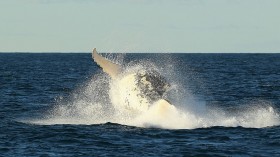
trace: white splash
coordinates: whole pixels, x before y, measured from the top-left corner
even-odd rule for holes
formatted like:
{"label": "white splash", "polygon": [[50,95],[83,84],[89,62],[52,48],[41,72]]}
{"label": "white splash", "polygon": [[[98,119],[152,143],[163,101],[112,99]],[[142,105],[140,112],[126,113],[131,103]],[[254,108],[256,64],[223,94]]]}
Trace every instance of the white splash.
{"label": "white splash", "polygon": [[[174,91],[183,91],[179,94],[188,98],[179,97],[180,104],[172,103],[172,105],[163,100],[150,104],[144,99],[140,100],[141,99],[132,95],[137,95],[138,91],[130,96],[126,94],[130,92],[137,87],[130,77],[125,80],[111,80],[104,74],[99,74],[94,76],[91,80],[78,90],[74,91],[71,99],[63,100],[59,100],[57,105],[42,119],[35,119],[28,122],[30,123],[43,125],[64,124],[84,124],[88,125],[93,124],[100,124],[108,122],[116,123],[126,125],[142,127],[155,127],[171,129],[190,129],[210,127],[216,126],[235,127],[239,126],[251,128],[259,128],[278,125],[280,124],[280,120],[278,112],[268,103],[263,103],[251,104],[248,106],[255,106],[244,110],[234,111],[237,113],[229,113],[220,109],[215,109],[207,108],[203,102],[195,100],[191,94],[183,89],[180,89],[181,86],[175,82],[171,82],[176,90]],[[130,66],[122,76],[129,76],[133,70],[146,67],[142,65],[138,65],[134,66]],[[127,101],[130,105],[139,106],[134,108],[127,107]],[[172,97],[176,97],[176,93],[171,93]]]}

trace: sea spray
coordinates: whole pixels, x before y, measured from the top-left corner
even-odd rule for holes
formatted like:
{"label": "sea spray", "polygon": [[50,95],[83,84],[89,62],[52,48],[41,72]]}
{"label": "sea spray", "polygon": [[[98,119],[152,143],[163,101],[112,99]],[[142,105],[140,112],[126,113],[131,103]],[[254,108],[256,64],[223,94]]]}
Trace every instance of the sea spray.
{"label": "sea spray", "polygon": [[[70,98],[57,101],[57,103],[44,118],[36,119],[28,122],[32,123],[48,125],[57,124],[100,124],[108,122],[141,127],[155,127],[171,129],[190,129],[216,126],[233,127],[240,126],[244,127],[257,128],[279,125],[279,114],[269,102],[265,103],[261,103],[245,110],[243,109],[238,109],[233,112],[229,113],[221,108],[214,108],[208,107],[204,101],[198,101],[192,93],[187,87],[181,84],[179,80],[183,79],[180,73],[174,67],[177,63],[168,62],[157,64],[153,62],[145,60],[129,62],[120,76],[119,80],[111,80],[106,74],[102,73],[97,74],[91,79],[79,88],[73,91]],[[150,68],[155,69],[168,79],[171,85],[170,90],[164,95],[165,99],[170,100],[171,105],[166,105],[163,113],[158,101],[151,104],[145,102],[140,104],[138,103],[145,100],[139,100],[139,97],[128,97],[129,92],[124,86],[136,88],[134,81],[119,81],[123,78],[138,70]],[[137,106],[132,108],[126,107],[128,101],[130,105]]]}

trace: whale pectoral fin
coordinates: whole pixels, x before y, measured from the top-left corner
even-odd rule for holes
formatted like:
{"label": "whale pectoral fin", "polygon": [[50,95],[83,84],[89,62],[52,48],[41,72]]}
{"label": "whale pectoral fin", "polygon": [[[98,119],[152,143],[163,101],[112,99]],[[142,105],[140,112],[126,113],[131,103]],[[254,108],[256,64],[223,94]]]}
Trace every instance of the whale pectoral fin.
{"label": "whale pectoral fin", "polygon": [[103,57],[97,53],[96,48],[94,48],[92,53],[92,57],[95,62],[102,68],[105,73],[109,74],[111,78],[115,78],[120,72],[121,70],[121,66],[110,61]]}

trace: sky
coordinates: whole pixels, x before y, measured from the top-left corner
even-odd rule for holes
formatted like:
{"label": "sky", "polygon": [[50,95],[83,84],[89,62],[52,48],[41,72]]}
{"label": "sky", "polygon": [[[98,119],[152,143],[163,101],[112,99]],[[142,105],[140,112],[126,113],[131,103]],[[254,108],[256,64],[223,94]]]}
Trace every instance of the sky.
{"label": "sky", "polygon": [[95,46],[99,52],[163,52],[208,53],[246,52],[253,53],[280,52],[280,0],[0,0],[0,52],[90,52]]}

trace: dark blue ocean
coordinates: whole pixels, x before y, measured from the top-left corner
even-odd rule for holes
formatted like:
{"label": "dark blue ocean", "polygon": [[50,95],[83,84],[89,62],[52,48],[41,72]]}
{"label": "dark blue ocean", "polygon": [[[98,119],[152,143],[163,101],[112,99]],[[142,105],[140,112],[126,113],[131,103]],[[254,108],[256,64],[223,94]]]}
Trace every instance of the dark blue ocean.
{"label": "dark blue ocean", "polygon": [[129,67],[150,65],[156,67],[173,87],[166,97],[178,109],[162,118],[155,115],[145,114],[136,120],[124,114],[117,114],[110,100],[115,96],[110,91],[110,79],[92,59],[90,53],[0,53],[0,156],[112,156],[248,156],[280,156],[280,66],[280,54],[140,54],[107,54],[106,57]]}

